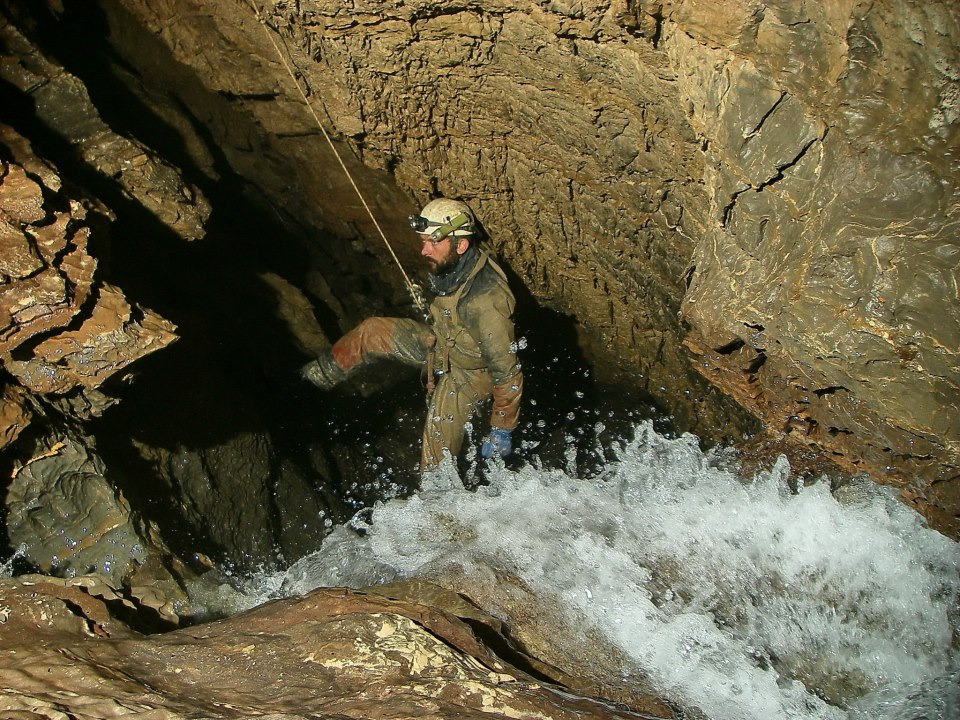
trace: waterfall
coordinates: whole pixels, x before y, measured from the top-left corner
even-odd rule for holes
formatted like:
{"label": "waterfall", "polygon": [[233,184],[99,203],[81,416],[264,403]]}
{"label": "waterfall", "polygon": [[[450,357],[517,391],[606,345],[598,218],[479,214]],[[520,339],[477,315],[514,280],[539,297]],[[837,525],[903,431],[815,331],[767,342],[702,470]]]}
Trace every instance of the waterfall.
{"label": "waterfall", "polygon": [[694,436],[665,437],[643,422],[629,440],[618,442],[603,470],[587,481],[533,462],[513,471],[496,468],[487,475],[489,484],[468,492],[451,467],[432,474],[412,498],[386,500],[328,537],[320,549],[283,573],[257,577],[249,590],[250,604],[323,586],[363,587],[410,577],[439,580],[453,576],[464,594],[487,599],[486,611],[508,619],[510,610],[502,578],[510,578],[540,606],[532,620],[574,654],[587,648],[608,659],[607,674],[648,683],[651,690],[684,707],[697,707],[712,720],[791,718],[956,718],[960,653],[954,642],[960,592],[960,551],[957,544],[928,528],[921,516],[897,500],[893,491],[860,477],[832,489],[826,479],[796,488],[786,459],[752,478],[741,478],[732,455],[721,450],[703,453]]}

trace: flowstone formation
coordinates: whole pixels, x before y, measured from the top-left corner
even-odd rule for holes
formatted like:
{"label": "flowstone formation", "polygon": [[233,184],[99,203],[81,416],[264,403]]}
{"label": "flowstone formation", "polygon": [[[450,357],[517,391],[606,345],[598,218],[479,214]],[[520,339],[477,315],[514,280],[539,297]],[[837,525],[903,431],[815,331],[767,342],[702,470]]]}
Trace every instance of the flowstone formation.
{"label": "flowstone formation", "polygon": [[[647,388],[674,412],[679,425],[709,437],[720,427],[737,428],[728,404],[696,380],[698,372],[760,419],[769,431],[830,455],[845,468],[900,485],[940,529],[956,532],[958,441],[957,165],[958,17],[953,2],[841,2],[822,7],[777,2],[502,2],[451,6],[441,2],[234,2],[199,8],[190,2],[101,2],[112,45],[128,63],[202,119],[225,160],[288,215],[347,236],[370,236],[368,222],[300,95],[301,90],[340,146],[392,235],[415,203],[437,194],[470,200],[506,263],[537,298],[576,319],[584,348],[619,367],[621,381]],[[401,243],[402,260],[415,250]]]}
{"label": "flowstone formation", "polygon": [[[226,620],[160,635],[142,636],[112,618],[104,602],[77,585],[37,577],[0,581],[0,677],[4,688],[0,707],[8,717],[41,717],[64,714],[94,720],[123,716],[174,719],[199,717],[236,718],[259,716],[296,720],[315,717],[470,718],[512,718],[516,720],[652,720],[676,717],[669,707],[653,697],[636,698],[632,709],[583,696],[565,683],[563,673],[512,648],[499,623],[454,594],[437,589],[427,596],[416,586],[370,593],[330,589],[268,604]],[[481,640],[481,635],[501,650],[499,655]]]}
{"label": "flowstone formation", "polygon": [[960,350],[958,152],[960,137],[960,49],[956,41],[960,20],[955,3],[833,3],[821,9],[775,4],[756,12],[707,10],[702,3],[679,5],[675,19],[688,32],[672,34],[665,45],[678,72],[678,92],[704,148],[704,180],[710,195],[710,213],[704,218],[690,264],[682,311],[691,328],[684,341],[699,356],[698,369],[771,427],[828,453],[846,467],[906,486],[905,496],[918,502],[937,527],[956,534],[960,496],[960,398],[957,354]]}

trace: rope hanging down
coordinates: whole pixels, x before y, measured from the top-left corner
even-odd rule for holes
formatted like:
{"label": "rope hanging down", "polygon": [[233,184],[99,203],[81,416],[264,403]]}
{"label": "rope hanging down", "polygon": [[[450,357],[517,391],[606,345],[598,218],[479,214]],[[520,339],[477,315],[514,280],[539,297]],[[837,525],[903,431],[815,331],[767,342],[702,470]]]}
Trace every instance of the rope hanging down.
{"label": "rope hanging down", "polygon": [[[399,270],[409,293],[416,307],[421,313],[426,314],[426,304],[420,289],[410,278],[403,268],[386,235],[376,218],[320,119],[313,107],[286,57],[276,40],[259,8],[253,0],[249,0],[249,4],[256,16],[257,20],[263,27],[280,60],[297,89],[304,103],[310,112],[329,146],[375,227],[384,242]],[[306,80],[301,72],[301,77],[306,85]]]}

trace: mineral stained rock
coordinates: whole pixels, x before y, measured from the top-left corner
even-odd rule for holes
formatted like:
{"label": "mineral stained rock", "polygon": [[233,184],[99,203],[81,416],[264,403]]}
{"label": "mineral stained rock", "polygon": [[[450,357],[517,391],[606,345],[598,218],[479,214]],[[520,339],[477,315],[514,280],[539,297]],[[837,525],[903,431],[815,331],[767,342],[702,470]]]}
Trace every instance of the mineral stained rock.
{"label": "mineral stained rock", "polygon": [[691,329],[684,341],[699,358],[697,368],[775,430],[828,453],[851,472],[865,471],[901,486],[940,529],[956,534],[960,463],[960,310],[957,281],[960,264],[957,146],[960,139],[957,68],[960,64],[957,7],[948,3],[881,2],[867,6],[852,2],[800,8],[770,2],[757,14],[751,4],[717,7],[702,3],[680,3],[675,15],[680,30],[667,38],[666,49],[678,69],[678,91],[703,147],[711,210],[692,256],[682,312]]}
{"label": "mineral stained rock", "polygon": [[[98,262],[89,247],[95,226],[103,229],[112,212],[88,195],[64,192],[59,170],[42,160],[22,131],[0,124],[0,143],[5,149],[0,167],[0,363],[18,385],[38,395],[59,396],[93,391],[132,362],[175,341],[175,325],[150,310],[131,303],[120,289],[96,278]],[[185,240],[200,237],[210,209],[202,196],[188,185],[173,167],[152,156],[147,148],[112,131],[97,113],[82,82],[39,53],[7,19],[0,21],[0,32],[6,53],[0,72],[11,100],[19,90],[33,115],[31,130],[43,127],[42,136],[53,134],[76,149],[76,161],[87,170],[70,169],[94,185],[115,183],[123,194],[136,200]],[[100,398],[86,405],[103,408]]]}
{"label": "mineral stained rock", "polygon": [[[954,3],[889,0],[867,4],[850,0],[818,5],[752,1],[719,4],[693,0],[668,2],[488,3],[455,8],[430,0],[402,3],[275,2],[207,5],[103,1],[117,51],[157,83],[189,78],[175,96],[211,122],[218,143],[232,167],[293,215],[349,235],[366,222],[339,172],[317,175],[330,154],[285,66],[287,61],[335,139],[377,172],[357,171],[382,217],[403,217],[411,206],[383,189],[390,178],[417,202],[440,193],[472,202],[504,260],[535,296],[578,320],[588,347],[601,347],[633,378],[675,405],[678,421],[696,431],[730,424],[724,405],[691,378],[698,372],[760,419],[771,432],[826,453],[847,469],[899,485],[939,528],[955,533],[960,442],[958,263],[958,17]],[[214,106],[209,97],[231,97],[232,106]],[[227,110],[245,118],[242,126],[227,119]]]}
{"label": "mineral stained rock", "polygon": [[[115,587],[134,583],[163,586],[168,596],[155,608],[158,615],[175,624],[176,614],[164,606],[170,598],[186,599],[168,570],[150,561],[154,553],[170,555],[151,528],[135,519],[125,498],[107,478],[104,465],[96,455],[91,438],[81,435],[51,409],[69,395],[62,408],[84,415],[97,414],[114,401],[96,390],[105,380],[134,361],[174,341],[173,325],[150,311],[132,306],[118,289],[95,280],[97,263],[87,250],[91,230],[86,209],[78,201],[54,202],[57,177],[31,157],[23,165],[0,161],[0,256],[3,270],[0,289],[0,364],[4,370],[0,419],[0,447],[9,453],[10,476],[5,479],[5,535],[22,560],[47,572],[73,576],[96,571]],[[26,142],[8,127],[1,126],[0,141],[22,153]],[[35,419],[37,426],[29,439],[20,436]],[[19,439],[17,453],[8,449]]]}
{"label": "mineral stained rock", "polygon": [[[85,84],[0,15],[0,40],[7,53],[0,65],[4,96],[18,106],[9,121],[17,126],[0,125],[0,292],[0,363],[4,369],[0,440],[11,445],[33,421],[46,438],[25,440],[15,453],[21,463],[61,441],[67,429],[35,421],[48,408],[45,421],[60,415],[86,420],[102,414],[137,379],[132,364],[180,339],[173,323],[128,296],[110,260],[151,241],[182,247],[203,237],[211,208],[204,194],[180,171],[144,144],[114,130],[101,116]],[[115,489],[119,511],[154,512],[169,531],[169,514],[155,507],[172,507],[186,531],[171,533],[183,552],[191,555],[203,541],[237,562],[259,566],[276,562],[278,552],[298,557],[314,548],[317,520],[337,498],[318,498],[314,477],[293,463],[282,464],[262,421],[239,390],[223,380],[223,369],[206,355],[210,346],[195,342],[177,354],[178,376],[164,379],[193,389],[169,424],[177,424],[176,440],[167,443],[165,397],[138,400],[157,415],[160,439],[146,431],[125,436],[128,461],[62,478],[46,473],[47,487],[16,488],[24,497],[8,497],[8,505],[27,502],[10,516],[16,520],[15,540],[29,548],[27,559],[48,570],[72,574],[103,565],[102,558],[64,560],[63,543],[54,551],[46,531],[56,525],[50,514],[64,524],[63,536],[82,543],[98,526],[83,528],[78,523]],[[310,306],[277,276],[264,280],[264,290],[286,298],[282,308],[301,313]],[[207,313],[211,326],[223,321],[204,301],[197,298],[188,315]],[[208,436],[211,407],[231,418]],[[126,553],[119,553],[110,576],[122,577],[127,569]],[[159,482],[145,481],[144,461],[151,463]],[[202,279],[207,297],[217,292],[215,283]],[[100,458],[88,434],[90,457]]]}
{"label": "mineral stained rock", "polygon": [[356,591],[324,589],[299,597],[270,603],[228,619],[160,635],[140,636],[111,618],[103,602],[76,586],[33,580],[0,580],[0,679],[4,688],[0,709],[10,717],[56,713],[93,719],[122,715],[158,718],[273,716],[287,718],[332,717],[576,719],[606,720],[674,717],[669,709],[650,700],[656,712],[634,712],[578,696],[541,673],[536,677],[492,653],[466,621],[439,608]]}
{"label": "mineral stained rock", "polygon": [[[98,263],[89,247],[95,226],[103,227],[111,212],[90,197],[64,192],[59,171],[41,159],[23,133],[5,124],[0,126],[0,143],[5,148],[0,173],[0,363],[19,386],[39,395],[60,396],[91,391],[135,360],[168,345],[176,339],[174,325],[148,309],[130,303],[121,290],[96,278]],[[186,187],[173,168],[148,157],[146,149],[113,133],[99,117],[81,82],[40,55],[13,26],[4,21],[0,29],[7,54],[0,68],[0,76],[8,86],[29,95],[36,122],[55,131],[79,149],[79,157],[107,178],[118,180],[119,184],[158,214],[177,218],[171,224],[186,238],[198,237],[209,208],[197,195],[181,192]],[[103,407],[99,399],[88,407]]]}

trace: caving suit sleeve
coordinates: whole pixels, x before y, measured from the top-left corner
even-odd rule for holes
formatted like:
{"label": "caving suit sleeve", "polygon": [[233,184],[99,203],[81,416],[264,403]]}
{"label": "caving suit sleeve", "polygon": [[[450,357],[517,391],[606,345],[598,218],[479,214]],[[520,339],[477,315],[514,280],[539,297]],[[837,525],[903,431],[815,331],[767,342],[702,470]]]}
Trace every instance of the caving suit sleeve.
{"label": "caving suit sleeve", "polygon": [[493,428],[512,430],[518,425],[523,385],[523,376],[518,362],[514,323],[512,318],[515,302],[513,295],[497,273],[481,273],[467,301],[461,307],[460,315],[464,325],[479,345],[482,358],[494,384],[492,409],[490,423]]}

